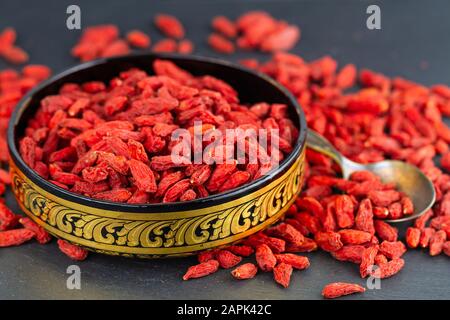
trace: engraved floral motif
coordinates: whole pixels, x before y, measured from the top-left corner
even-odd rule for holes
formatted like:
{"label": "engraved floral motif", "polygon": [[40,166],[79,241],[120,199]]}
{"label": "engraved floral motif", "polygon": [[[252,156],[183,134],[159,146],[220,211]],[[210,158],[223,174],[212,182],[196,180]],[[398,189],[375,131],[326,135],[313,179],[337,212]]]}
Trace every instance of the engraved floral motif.
{"label": "engraved floral motif", "polygon": [[304,152],[288,172],[271,183],[271,188],[263,193],[259,190],[255,192],[243,202],[239,199],[234,201],[231,205],[224,209],[218,209],[213,206],[196,214],[185,215],[181,212],[176,218],[168,219],[161,219],[165,212],[145,216],[159,218],[137,219],[136,214],[128,213],[120,213],[120,218],[112,218],[108,215],[95,214],[82,209],[80,205],[73,203],[72,207],[65,205],[65,201],[52,200],[39,192],[40,189],[27,179],[12,166],[13,178],[13,190],[17,199],[26,213],[57,237],[63,238],[97,252],[116,255],[146,257],[185,255],[206,248],[224,245],[234,242],[276,221],[293,201],[294,197],[300,190],[303,174]]}

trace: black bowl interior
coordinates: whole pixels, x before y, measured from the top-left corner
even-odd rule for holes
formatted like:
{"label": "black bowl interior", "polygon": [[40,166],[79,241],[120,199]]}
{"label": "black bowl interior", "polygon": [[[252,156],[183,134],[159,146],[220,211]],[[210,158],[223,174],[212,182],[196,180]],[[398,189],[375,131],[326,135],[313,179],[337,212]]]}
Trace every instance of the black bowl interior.
{"label": "black bowl interior", "polygon": [[[179,211],[202,208],[207,205],[223,203],[243,196],[259,189],[286,171],[299,155],[305,144],[306,134],[306,124],[303,112],[296,100],[285,88],[267,76],[252,71],[246,68],[228,62],[210,58],[171,54],[137,54],[125,56],[98,60],[79,65],[57,75],[43,83],[29,93],[22,99],[11,118],[8,133],[8,142],[10,154],[13,160],[22,172],[40,187],[49,192],[65,199],[86,205],[110,210],[134,212],[162,212]],[[42,99],[48,95],[57,94],[62,85],[69,82],[78,83],[96,80],[107,82],[121,72],[136,67],[153,75],[152,64],[155,59],[168,59],[195,75],[211,75],[223,80],[232,85],[238,91],[241,103],[254,103],[263,101],[271,103],[283,103],[288,105],[290,116],[301,132],[292,153],[272,172],[251,183],[227,192],[186,202],[181,202],[166,204],[125,204],[93,199],[70,192],[58,187],[42,178],[25,164],[18,153],[18,141],[22,137],[28,121],[34,114]]]}

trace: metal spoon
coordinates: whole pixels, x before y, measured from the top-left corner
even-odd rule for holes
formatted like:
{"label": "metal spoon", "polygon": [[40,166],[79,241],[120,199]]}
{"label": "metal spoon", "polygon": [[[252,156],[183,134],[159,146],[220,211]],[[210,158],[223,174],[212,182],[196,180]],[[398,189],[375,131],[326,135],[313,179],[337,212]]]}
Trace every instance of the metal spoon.
{"label": "metal spoon", "polygon": [[393,182],[396,183],[398,190],[403,192],[410,197],[414,205],[414,213],[399,219],[384,220],[388,222],[402,222],[417,218],[431,208],[435,201],[435,190],[431,181],[415,166],[401,161],[391,160],[387,160],[369,164],[359,164],[347,158],[334,148],[330,142],[320,135],[312,130],[308,130],[307,139],[307,146],[316,151],[324,154],[330,157],[340,165],[344,178],[348,178],[352,172],[356,171],[365,170],[372,172],[381,178],[382,182],[387,183]]}

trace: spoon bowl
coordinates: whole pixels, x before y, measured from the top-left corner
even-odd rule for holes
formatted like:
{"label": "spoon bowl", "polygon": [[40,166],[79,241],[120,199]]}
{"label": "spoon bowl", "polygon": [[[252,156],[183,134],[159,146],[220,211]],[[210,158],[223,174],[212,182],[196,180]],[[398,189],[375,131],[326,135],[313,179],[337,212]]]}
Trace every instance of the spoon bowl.
{"label": "spoon bowl", "polygon": [[380,177],[382,183],[395,183],[398,190],[409,196],[414,205],[414,213],[410,215],[397,219],[387,219],[383,221],[394,223],[402,222],[415,219],[423,214],[431,208],[435,201],[435,190],[433,184],[423,172],[415,166],[402,161],[392,160],[388,160],[367,164],[359,164],[347,158],[334,148],[330,142],[323,137],[312,130],[308,130],[307,141],[307,146],[316,151],[325,154],[330,157],[340,165],[344,178],[348,178],[353,172],[362,170],[369,171]]}

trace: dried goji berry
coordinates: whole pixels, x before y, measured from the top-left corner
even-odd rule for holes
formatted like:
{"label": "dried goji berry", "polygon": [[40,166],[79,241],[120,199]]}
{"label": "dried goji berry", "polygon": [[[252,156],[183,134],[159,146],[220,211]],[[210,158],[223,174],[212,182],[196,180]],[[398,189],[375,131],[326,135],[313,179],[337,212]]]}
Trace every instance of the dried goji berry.
{"label": "dried goji berry", "polygon": [[220,53],[229,54],[233,53],[235,50],[234,44],[229,40],[218,34],[211,34],[208,38],[208,43],[212,49],[213,48],[216,51]]}
{"label": "dried goji berry", "polygon": [[152,48],[152,51],[157,52],[176,52],[177,50],[177,44],[175,40],[171,39],[163,39],[157,42],[156,42]]}
{"label": "dried goji berry", "polygon": [[242,258],[234,254],[227,250],[221,250],[217,252],[215,256],[221,267],[226,269],[234,267],[242,261]]}
{"label": "dried goji berry", "polygon": [[179,39],[183,38],[185,33],[184,28],[180,21],[175,17],[171,15],[165,14],[158,14],[155,18],[154,22],[158,29],[164,34],[169,37]]}
{"label": "dried goji berry", "polygon": [[0,202],[0,231],[3,231],[8,230],[16,226],[19,221],[20,217],[12,212],[4,203]]}
{"label": "dried goji berry", "polygon": [[373,235],[375,232],[374,222],[373,217],[373,212],[372,205],[370,199],[364,199],[359,203],[359,207],[355,218],[355,228],[359,230],[368,232]]}
{"label": "dried goji berry", "polygon": [[363,231],[351,229],[344,229],[337,232],[340,234],[341,240],[344,244],[349,245],[354,245],[363,244],[368,242],[371,240],[372,236],[370,233]]}
{"label": "dried goji berry", "polygon": [[294,254],[288,253],[284,253],[286,254],[275,254],[278,263],[285,263],[290,265],[294,268],[300,270],[307,269],[310,265],[309,259],[307,257],[299,256]]}
{"label": "dried goji berry", "polygon": [[304,242],[300,245],[292,245],[288,244],[285,249],[287,253],[288,252],[294,253],[303,252],[310,252],[314,251],[318,249],[318,247],[317,243],[313,240],[305,237]]}
{"label": "dried goji berry", "polygon": [[342,248],[343,247],[343,243],[341,241],[341,237],[339,233],[333,232],[317,232],[314,239],[319,246],[319,247],[325,251],[332,252],[336,251]]}
{"label": "dried goji berry", "polygon": [[194,44],[189,40],[185,39],[181,41],[180,41],[178,45],[178,50],[177,48],[178,53],[185,54],[189,54],[193,52],[194,50]]}
{"label": "dried goji berry", "polygon": [[38,225],[29,218],[27,217],[23,217],[25,218],[20,218],[19,222],[23,225],[23,227],[31,231],[35,234],[35,238],[40,244],[44,244],[49,242],[51,240],[51,236],[42,227]]}
{"label": "dried goji berry", "polygon": [[138,189],[149,193],[156,192],[157,190],[156,180],[153,172],[149,166],[140,161],[134,159],[130,159],[128,163],[132,175],[135,180],[136,185]]}
{"label": "dried goji berry", "polygon": [[396,274],[403,268],[404,264],[405,263],[403,259],[399,258],[398,258],[385,263],[380,263],[378,266],[379,269],[374,271],[372,274],[373,277],[378,277],[383,279],[386,278],[390,277]]}
{"label": "dried goji berry", "polygon": [[254,249],[250,246],[244,245],[233,245],[228,247],[225,249],[236,255],[245,257],[249,256],[254,253]]}
{"label": "dried goji berry", "polygon": [[201,263],[211,260],[215,259],[216,253],[217,255],[217,250],[213,250],[215,249],[211,250],[203,251],[197,255],[198,262]]}
{"label": "dried goji berry", "polygon": [[290,280],[293,269],[292,265],[285,263],[281,262],[276,265],[273,269],[274,280],[281,285],[286,288],[290,285]]}
{"label": "dried goji berry", "polygon": [[334,258],[340,261],[346,261],[358,264],[360,264],[362,259],[363,252],[366,248],[364,246],[360,245],[345,245],[340,249],[331,253]]}
{"label": "dried goji berry", "polygon": [[189,267],[187,271],[183,276],[183,280],[188,280],[190,279],[203,277],[211,274],[216,272],[219,268],[219,262],[216,260],[208,260],[208,261]]}
{"label": "dried goji berry", "polygon": [[420,229],[412,227],[409,227],[406,232],[406,242],[409,248],[414,248],[418,247],[421,235],[421,233]]}
{"label": "dried goji berry", "polygon": [[429,254],[432,256],[438,255],[442,252],[443,246],[446,240],[446,235],[445,231],[441,230],[439,230],[434,233],[431,237],[429,243]]}
{"label": "dried goji berry", "polygon": [[61,239],[58,239],[57,243],[60,250],[70,258],[73,260],[81,261],[86,259],[88,254],[88,251],[81,247],[76,245],[71,244]]}
{"label": "dried goji berry", "polygon": [[237,34],[237,29],[235,25],[231,20],[224,16],[217,16],[213,18],[212,23],[212,27],[218,32],[230,38],[234,38]]}
{"label": "dried goji berry", "polygon": [[242,280],[245,279],[250,279],[254,277],[257,273],[258,269],[253,263],[246,263],[239,266],[231,272],[232,276],[236,279]]}
{"label": "dried goji berry", "polygon": [[352,199],[347,195],[341,195],[336,198],[335,203],[335,212],[337,223],[340,228],[349,228],[353,226],[354,222],[354,205]]}
{"label": "dried goji berry", "polygon": [[147,48],[150,46],[151,42],[150,37],[141,31],[137,30],[133,30],[128,33],[126,37],[129,44],[135,47],[140,48]]}
{"label": "dried goji berry", "polygon": [[294,246],[303,244],[304,238],[304,237],[300,232],[290,225],[286,223],[281,223],[267,230],[267,234],[270,235],[274,236],[279,237],[285,240],[290,244],[294,245]]}
{"label": "dried goji berry", "polygon": [[6,247],[19,245],[30,240],[31,239],[35,236],[35,233],[28,229],[23,228],[19,229],[16,229],[4,231],[0,231],[0,247]]}
{"label": "dried goji berry", "polygon": [[277,260],[271,249],[265,244],[261,244],[256,247],[256,251],[255,255],[257,263],[259,267],[262,271],[272,271],[275,266],[277,262]]}
{"label": "dried goji berry", "polygon": [[399,241],[392,242],[388,241],[383,241],[380,246],[380,252],[390,259],[395,259],[399,258],[406,252],[406,248],[403,242]]}
{"label": "dried goji berry", "polygon": [[337,298],[342,296],[351,294],[356,293],[360,293],[365,292],[365,288],[361,286],[356,284],[338,282],[336,283],[332,283],[327,285],[323,288],[322,293],[323,297],[329,299]]}
{"label": "dried goji berry", "polygon": [[376,232],[377,236],[383,240],[389,241],[393,242],[397,240],[398,234],[398,230],[394,227],[383,221],[377,220],[374,221],[374,225]]}
{"label": "dried goji berry", "polygon": [[419,243],[420,247],[425,248],[429,246],[429,243],[432,236],[434,235],[435,231],[433,228],[427,228],[429,227],[421,229],[421,233]]}

